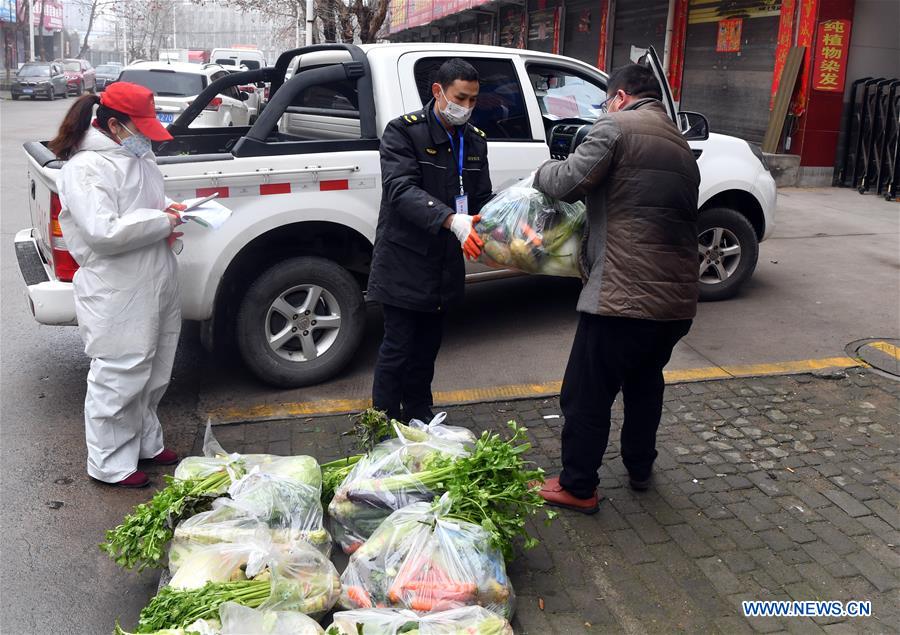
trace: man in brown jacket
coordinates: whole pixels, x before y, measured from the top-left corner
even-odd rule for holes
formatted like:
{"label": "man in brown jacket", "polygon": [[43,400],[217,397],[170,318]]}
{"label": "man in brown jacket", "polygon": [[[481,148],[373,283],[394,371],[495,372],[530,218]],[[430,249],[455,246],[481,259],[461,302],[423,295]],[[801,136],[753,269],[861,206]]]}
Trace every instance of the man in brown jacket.
{"label": "man in brown jacket", "polygon": [[564,161],[548,161],[536,172],[534,186],[550,196],[570,202],[585,198],[588,220],[581,255],[584,284],[577,306],[580,317],[561,392],[561,406],[565,419],[561,442],[563,470],[558,478],[547,479],[540,493],[549,504],[594,514],[598,509],[597,474],[609,439],[611,407],[620,389],[623,393],[625,417],[621,435],[621,453],[633,489],[644,490],[649,487],[664,391],[663,370],[677,341],[687,334],[696,311],[698,267],[696,221],[700,176],[694,155],[662,105],[660,87],[652,71],[634,63],[614,71],[609,79],[607,113],[598,119],[581,145]]}

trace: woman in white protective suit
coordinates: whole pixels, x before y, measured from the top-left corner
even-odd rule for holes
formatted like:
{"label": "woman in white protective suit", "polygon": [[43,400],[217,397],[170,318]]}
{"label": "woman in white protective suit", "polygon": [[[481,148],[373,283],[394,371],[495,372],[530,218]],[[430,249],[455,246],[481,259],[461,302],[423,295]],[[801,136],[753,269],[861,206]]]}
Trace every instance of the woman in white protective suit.
{"label": "woman in white protective suit", "polygon": [[68,249],[80,267],[73,278],[76,314],[86,354],[92,357],[85,400],[85,424],[88,453],[87,470],[92,479],[124,487],[144,487],[150,483],[146,473],[137,470],[140,459],[166,466],[178,461],[176,453],[165,448],[157,408],[170,380],[181,324],[177,262],[171,246],[180,233],[173,230],[181,221],[178,211],[184,207],[165,198],[163,178],[151,149],[151,140],[161,141],[173,138],[157,120],[152,91],[138,85],[122,82],[111,84],[101,96],[84,95],[74,103],[49,147],[65,162],[57,182],[62,209],[58,220]]}

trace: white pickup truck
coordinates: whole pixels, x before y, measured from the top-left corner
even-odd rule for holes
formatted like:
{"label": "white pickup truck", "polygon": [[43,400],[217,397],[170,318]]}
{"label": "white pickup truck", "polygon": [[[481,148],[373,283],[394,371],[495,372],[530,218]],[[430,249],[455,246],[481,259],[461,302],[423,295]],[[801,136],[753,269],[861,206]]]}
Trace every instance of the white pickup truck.
{"label": "white pickup truck", "polygon": [[[524,177],[550,157],[566,157],[585,135],[605,98],[606,74],[589,65],[566,57],[516,49],[431,43],[427,44],[319,45],[284,52],[273,67],[232,74],[210,84],[168,128],[175,138],[154,148],[170,195],[175,201],[219,191],[220,199],[235,214],[216,232],[188,223],[179,259],[184,319],[202,321],[205,346],[235,342],[245,363],[259,378],[276,386],[300,386],[320,382],[338,373],[356,352],[364,330],[366,285],[381,194],[379,136],[390,119],[423,108],[437,67],[448,58],[460,56],[478,68],[482,89],[472,122],[487,133],[492,181],[496,191]],[[776,192],[761,153],[740,139],[709,133],[707,121],[696,113],[677,113],[663,77],[666,106],[692,146],[701,171],[698,262],[702,298],[720,299],[732,296],[754,270],[760,242],[772,231]],[[70,282],[77,266],[67,251],[57,220],[60,209],[55,182],[62,163],[40,141],[24,144],[29,159],[26,182],[33,227],[16,233],[15,246],[33,315],[42,324],[69,325],[76,323]],[[252,126],[189,129],[189,124],[216,95],[234,85],[271,81],[269,103]],[[510,274],[473,266],[467,273],[471,282]],[[650,48],[644,58],[662,78],[656,54]]]}

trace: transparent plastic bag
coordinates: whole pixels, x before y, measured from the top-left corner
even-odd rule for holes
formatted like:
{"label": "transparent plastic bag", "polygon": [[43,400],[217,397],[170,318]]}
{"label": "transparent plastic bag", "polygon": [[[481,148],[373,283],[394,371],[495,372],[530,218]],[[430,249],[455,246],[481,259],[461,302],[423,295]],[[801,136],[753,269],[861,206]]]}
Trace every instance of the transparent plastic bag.
{"label": "transparent plastic bag", "polygon": [[431,501],[436,493],[414,478],[416,473],[426,471],[436,458],[444,456],[462,456],[470,452],[476,440],[472,432],[464,428],[445,426],[436,417],[436,422],[426,425],[414,420],[408,427],[396,427],[397,437],[380,443],[367,455],[360,460],[337,488],[328,508],[334,538],[346,553],[353,553],[379,526],[391,512],[416,502]]}
{"label": "transparent plastic bag", "polygon": [[442,611],[463,606],[479,605],[507,618],[511,617],[514,610],[514,593],[506,572],[503,557],[499,550],[490,545],[490,534],[478,525],[453,519],[449,496],[445,494],[436,503],[416,503],[393,512],[370,538],[352,555],[342,578],[340,605],[346,609],[369,608],[405,608],[420,612]]}
{"label": "transparent plastic bag", "polygon": [[199,589],[209,582],[219,583],[252,581],[269,586],[264,590],[267,598],[259,605],[260,609],[293,611],[320,616],[328,612],[339,598],[340,580],[334,565],[320,552],[304,541],[283,544],[271,542],[268,529],[259,522],[256,530],[251,532],[246,540],[238,543],[218,543],[195,551],[183,561],[167,586],[178,591]]}
{"label": "transparent plastic bag", "polygon": [[334,614],[332,625],[325,631],[326,635],[514,635],[512,627],[506,619],[480,606],[468,606],[419,616],[413,611],[397,609],[364,609],[338,612]]}
{"label": "transparent plastic bag", "polygon": [[[228,470],[233,482],[254,471],[255,467],[260,472],[293,480],[321,489],[322,480],[321,471],[317,462],[313,457],[303,455],[291,456],[280,456],[268,454],[247,454],[229,453],[223,449],[216,439],[208,422],[205,433],[203,448],[203,456],[190,456],[183,459],[176,468],[174,478],[180,480],[207,476],[222,469]],[[226,488],[219,493],[225,493]]]}
{"label": "transparent plastic bag", "polygon": [[572,204],[550,198],[533,187],[531,177],[501,191],[483,206],[480,212],[481,219],[474,229],[485,243],[479,261],[494,268],[519,270],[526,273],[570,277],[581,277],[579,256],[586,215],[584,204],[580,201]]}
{"label": "transparent plastic bag", "polygon": [[212,510],[197,514],[181,522],[175,529],[169,552],[169,571],[174,574],[185,560],[198,550],[215,543],[241,543],[252,539],[261,521],[268,530],[270,540],[275,543],[290,544],[303,539],[327,557],[331,549],[331,535],[325,530],[319,489],[304,483],[255,471],[230,485],[229,492],[230,498],[219,498],[214,501]]}
{"label": "transparent plastic bag", "polygon": [[295,611],[266,611],[254,609],[231,602],[225,602],[219,609],[221,628],[220,635],[323,635],[324,631],[318,623],[306,615]]}

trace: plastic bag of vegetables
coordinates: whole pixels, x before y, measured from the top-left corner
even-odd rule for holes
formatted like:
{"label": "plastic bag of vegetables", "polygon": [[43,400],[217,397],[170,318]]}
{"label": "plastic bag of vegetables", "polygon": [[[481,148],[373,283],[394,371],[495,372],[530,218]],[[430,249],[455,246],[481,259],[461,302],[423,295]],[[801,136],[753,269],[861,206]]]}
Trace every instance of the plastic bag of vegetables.
{"label": "plastic bag of vegetables", "polygon": [[219,612],[221,625],[221,635],[324,635],[324,630],[318,623],[306,615],[295,611],[277,611],[253,609],[233,602],[226,602],[220,607]]}
{"label": "plastic bag of vegetables", "polygon": [[453,518],[450,497],[446,494],[434,503],[416,503],[393,512],[378,529],[351,557],[341,579],[342,584],[340,605],[347,609],[370,608],[404,608],[422,612],[442,611],[463,606],[480,605],[505,617],[511,617],[514,609],[514,596],[501,551],[492,545],[490,533],[478,525]]}
{"label": "plastic bag of vegetables", "polygon": [[331,536],[325,528],[319,490],[308,484],[255,471],[232,484],[229,490],[229,498],[223,497],[214,501],[212,510],[197,514],[181,522],[175,529],[169,551],[169,571],[174,574],[184,560],[197,550],[214,543],[239,543],[250,539],[261,521],[268,528],[271,540],[276,543],[290,543],[304,539],[328,557],[331,549]]}
{"label": "plastic bag of vegetables", "polygon": [[506,619],[480,606],[468,606],[419,616],[413,611],[397,609],[364,609],[338,612],[334,614],[332,625],[325,631],[326,635],[513,635],[513,629]]}
{"label": "plastic bag of vegetables", "polygon": [[260,472],[304,483],[319,490],[322,484],[321,471],[316,460],[308,456],[282,457],[271,455],[227,453],[217,442],[208,424],[204,442],[204,456],[184,458],[176,468],[174,477],[166,477],[166,487],[156,492],[150,501],[137,505],[121,524],[106,532],[106,540],[99,547],[121,566],[128,569],[162,566],[167,544],[171,540],[174,528],[181,520],[210,509],[214,500],[227,492],[230,487],[250,472]]}
{"label": "plastic bag of vegetables", "polygon": [[296,611],[315,616],[324,615],[336,603],[340,590],[340,580],[334,565],[323,555],[303,540],[288,544],[272,543],[267,529],[261,522],[252,538],[242,543],[219,543],[197,551],[184,561],[170,581],[141,612],[138,632],[148,633],[165,628],[178,628],[200,619],[216,618],[220,605],[229,601],[253,608],[278,611]]}
{"label": "plastic bag of vegetables", "polygon": [[392,512],[412,503],[432,500],[436,495],[435,491],[414,477],[416,473],[425,472],[441,457],[457,457],[467,454],[476,442],[475,435],[466,429],[443,426],[440,420],[428,425],[419,424],[411,427],[395,426],[396,437],[377,444],[372,451],[360,459],[336,489],[328,508],[335,539],[346,553],[353,553],[379,526]]}
{"label": "plastic bag of vegetables", "polygon": [[552,199],[532,187],[532,179],[528,178],[500,192],[484,205],[480,212],[481,218],[475,229],[485,243],[479,261],[492,267],[504,269],[511,268],[527,273],[569,277],[581,277],[579,262],[580,245],[586,216],[584,203],[579,202],[572,204]]}

